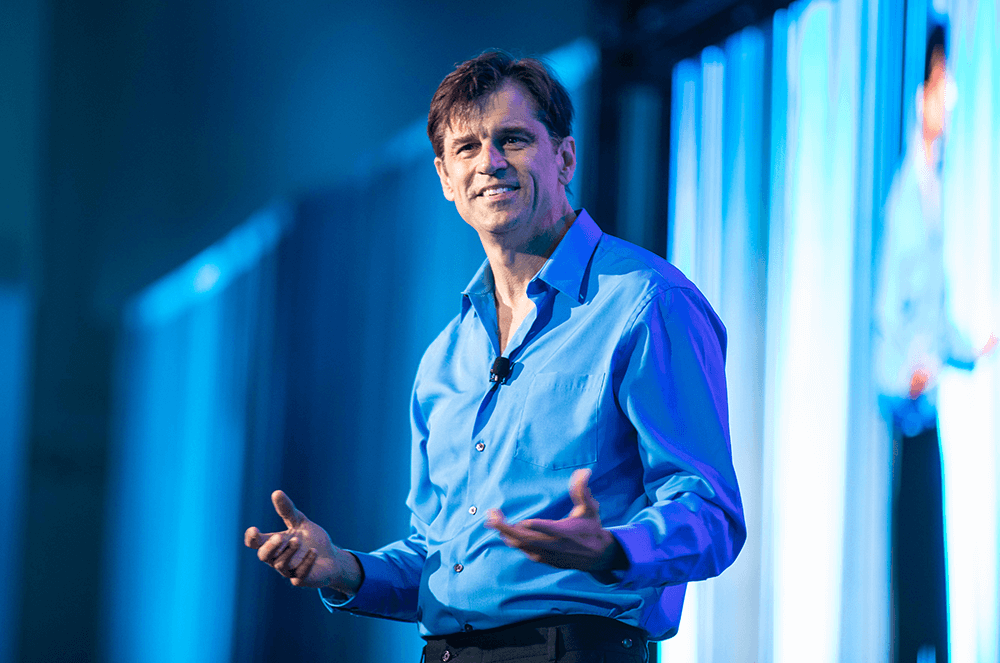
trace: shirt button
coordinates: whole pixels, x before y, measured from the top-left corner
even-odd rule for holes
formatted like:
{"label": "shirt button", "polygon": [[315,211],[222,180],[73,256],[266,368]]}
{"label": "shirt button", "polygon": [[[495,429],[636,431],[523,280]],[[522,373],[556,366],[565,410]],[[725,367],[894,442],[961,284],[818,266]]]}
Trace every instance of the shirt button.
{"label": "shirt button", "polygon": [[478,442],[475,446],[476,450],[480,452],[484,451],[486,445],[482,442]]}
{"label": "shirt button", "polygon": [[631,638],[625,638],[622,640],[622,644],[623,648],[628,649],[629,649],[633,646],[633,642]]}
{"label": "shirt button", "polygon": [[450,660],[452,655],[450,651],[449,650],[445,650],[441,656],[441,661],[445,663]]}
{"label": "shirt button", "polygon": [[469,514],[474,515],[475,515],[477,511],[477,507],[473,505],[474,506],[470,506],[469,510]]}
{"label": "shirt button", "polygon": [[453,568],[456,573],[459,573],[463,571],[464,567],[461,563],[456,563]]}
{"label": "shirt button", "polygon": [[473,631],[473,627],[469,624],[464,625],[464,629],[466,632],[470,632]]}

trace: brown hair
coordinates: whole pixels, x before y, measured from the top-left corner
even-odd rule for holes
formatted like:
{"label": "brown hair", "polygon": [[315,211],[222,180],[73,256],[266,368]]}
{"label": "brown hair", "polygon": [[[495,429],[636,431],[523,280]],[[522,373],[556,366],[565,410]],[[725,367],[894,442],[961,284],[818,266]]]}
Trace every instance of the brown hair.
{"label": "brown hair", "polygon": [[459,64],[440,84],[431,101],[427,131],[436,156],[443,156],[445,126],[457,119],[467,119],[475,112],[484,99],[497,90],[508,80],[518,83],[533,97],[538,108],[538,118],[546,127],[553,141],[560,141],[571,134],[573,111],[572,103],[565,88],[541,61],[531,58],[514,59],[510,54],[500,50],[489,50],[474,58]]}

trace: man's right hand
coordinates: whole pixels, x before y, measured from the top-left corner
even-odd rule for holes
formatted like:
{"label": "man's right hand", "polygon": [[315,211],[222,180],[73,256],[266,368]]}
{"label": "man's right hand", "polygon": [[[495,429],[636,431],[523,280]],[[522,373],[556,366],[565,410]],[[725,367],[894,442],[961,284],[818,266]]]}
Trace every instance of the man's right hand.
{"label": "man's right hand", "polygon": [[985,357],[991,354],[997,346],[998,342],[997,336],[992,332],[989,338],[983,347],[980,352],[980,357]]}
{"label": "man's right hand", "polygon": [[271,496],[276,511],[288,528],[282,532],[262,533],[256,527],[250,527],[245,534],[245,545],[257,550],[258,558],[272,567],[283,576],[289,578],[293,585],[314,588],[328,587],[348,598],[357,593],[362,581],[362,570],[355,556],[333,545],[326,531],[299,511],[283,491],[277,490]]}
{"label": "man's right hand", "polygon": [[917,399],[926,389],[931,377],[930,372],[923,368],[918,368],[912,373],[909,391],[909,399]]}

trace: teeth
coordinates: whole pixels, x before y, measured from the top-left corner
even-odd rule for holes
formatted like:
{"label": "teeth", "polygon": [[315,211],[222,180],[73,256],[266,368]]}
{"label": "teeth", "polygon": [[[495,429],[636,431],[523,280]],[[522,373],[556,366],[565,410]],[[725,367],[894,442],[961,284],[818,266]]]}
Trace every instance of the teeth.
{"label": "teeth", "polygon": [[484,195],[492,196],[511,191],[515,189],[512,187],[499,187],[495,188],[491,188],[484,191]]}

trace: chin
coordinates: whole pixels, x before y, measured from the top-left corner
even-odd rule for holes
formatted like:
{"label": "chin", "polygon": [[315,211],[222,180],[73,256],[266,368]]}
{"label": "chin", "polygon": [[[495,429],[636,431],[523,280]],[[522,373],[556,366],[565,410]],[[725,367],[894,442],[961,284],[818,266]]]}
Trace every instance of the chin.
{"label": "chin", "polygon": [[498,211],[486,214],[480,217],[482,226],[495,230],[501,231],[516,226],[520,215],[512,211]]}

